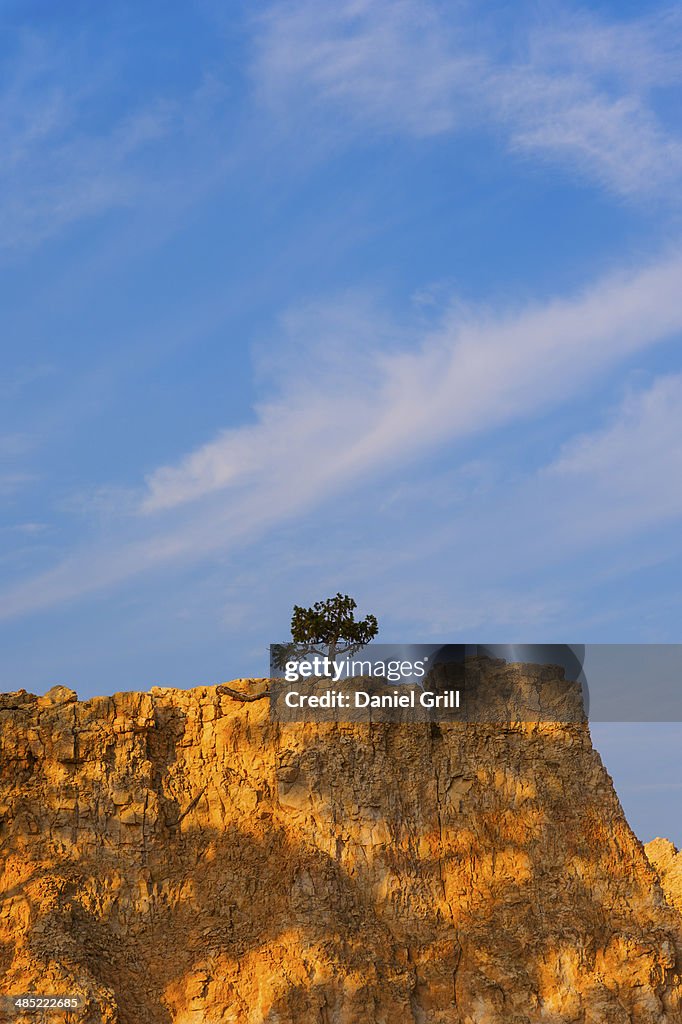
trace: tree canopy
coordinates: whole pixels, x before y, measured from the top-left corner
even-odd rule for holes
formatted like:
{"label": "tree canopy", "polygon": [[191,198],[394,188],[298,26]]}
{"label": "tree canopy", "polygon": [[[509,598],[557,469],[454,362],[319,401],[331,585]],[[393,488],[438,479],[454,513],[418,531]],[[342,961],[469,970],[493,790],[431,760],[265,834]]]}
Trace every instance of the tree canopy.
{"label": "tree canopy", "polygon": [[274,660],[279,668],[283,667],[287,661],[294,659],[301,660],[312,654],[328,657],[332,663],[338,655],[353,654],[370,642],[378,634],[378,623],[374,614],[369,614],[363,619],[356,621],[354,614],[357,604],[353,598],[337,593],[335,597],[316,602],[311,608],[294,605],[291,623],[291,643],[278,646]]}

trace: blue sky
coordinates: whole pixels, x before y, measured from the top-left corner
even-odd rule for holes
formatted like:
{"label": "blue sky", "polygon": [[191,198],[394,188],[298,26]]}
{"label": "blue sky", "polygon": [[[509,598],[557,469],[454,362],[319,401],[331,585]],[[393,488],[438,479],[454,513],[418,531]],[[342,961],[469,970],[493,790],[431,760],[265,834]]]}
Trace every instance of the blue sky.
{"label": "blue sky", "polygon": [[[3,689],[71,684],[84,696],[158,684],[189,686],[266,672],[268,643],[286,635],[291,607],[343,590],[378,615],[384,641],[677,642],[682,608],[682,413],[681,8],[632,2],[542,5],[390,0],[260,4],[0,2],[2,73],[0,81],[0,275],[3,359],[0,380],[0,491],[3,501],[0,619]],[[668,790],[643,795],[632,811],[660,805],[663,829],[680,841],[679,808]],[[612,731],[602,749],[615,776],[632,758],[632,739]],[[682,779],[671,752],[666,784]]]}

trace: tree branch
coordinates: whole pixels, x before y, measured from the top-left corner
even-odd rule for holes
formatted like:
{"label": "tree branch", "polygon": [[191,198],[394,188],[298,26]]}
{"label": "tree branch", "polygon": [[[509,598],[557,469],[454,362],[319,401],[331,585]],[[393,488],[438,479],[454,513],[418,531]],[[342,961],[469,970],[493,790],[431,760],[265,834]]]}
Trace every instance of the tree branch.
{"label": "tree branch", "polygon": [[266,690],[262,693],[258,694],[245,694],[220,683],[216,688],[216,692],[220,696],[224,695],[241,702],[253,702],[270,696],[270,689]]}

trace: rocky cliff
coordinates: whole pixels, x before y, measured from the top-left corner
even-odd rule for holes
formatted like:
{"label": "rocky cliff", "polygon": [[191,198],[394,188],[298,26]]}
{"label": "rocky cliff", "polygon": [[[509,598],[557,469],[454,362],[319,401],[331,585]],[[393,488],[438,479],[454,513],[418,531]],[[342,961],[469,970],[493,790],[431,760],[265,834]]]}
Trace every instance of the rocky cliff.
{"label": "rocky cliff", "polygon": [[[649,1024],[681,1021],[682,940],[679,916],[667,906],[653,869],[627,823],[585,724],[277,724],[270,721],[266,699],[245,705],[208,688],[118,694],[82,702],[61,688],[40,699],[21,692],[0,697],[0,839],[2,858],[0,917],[0,992],[80,993],[86,1006],[63,1019],[91,1024],[538,1024]],[[36,1015],[19,1014],[7,1020],[36,1021]],[[236,690],[263,685],[238,680]]]}
{"label": "rocky cliff", "polygon": [[682,914],[682,852],[678,851],[672,842],[667,839],[657,838],[646,844],[645,849],[647,856],[657,872],[664,892],[669,904]]}

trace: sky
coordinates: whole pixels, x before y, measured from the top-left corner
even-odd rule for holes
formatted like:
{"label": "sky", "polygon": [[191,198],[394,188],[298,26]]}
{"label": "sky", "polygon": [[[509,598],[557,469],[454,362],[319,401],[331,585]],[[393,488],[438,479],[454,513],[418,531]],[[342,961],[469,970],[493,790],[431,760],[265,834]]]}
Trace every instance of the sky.
{"label": "sky", "polygon": [[[516,4],[422,0],[303,0],[257,4],[0,0],[0,304],[1,688],[43,692],[59,682],[85,696],[159,685],[190,686],[267,673],[267,646],[286,637],[292,608],[343,591],[380,619],[380,640],[396,642],[676,643],[682,609],[682,123],[682,14],[679,5],[627,2]],[[675,726],[594,726],[595,738],[637,831],[682,839],[680,771]]]}

